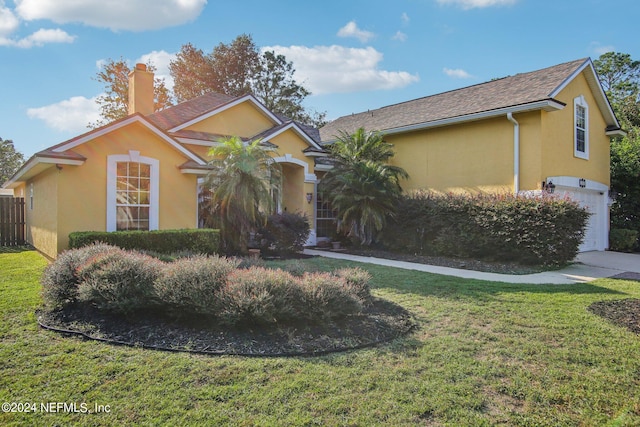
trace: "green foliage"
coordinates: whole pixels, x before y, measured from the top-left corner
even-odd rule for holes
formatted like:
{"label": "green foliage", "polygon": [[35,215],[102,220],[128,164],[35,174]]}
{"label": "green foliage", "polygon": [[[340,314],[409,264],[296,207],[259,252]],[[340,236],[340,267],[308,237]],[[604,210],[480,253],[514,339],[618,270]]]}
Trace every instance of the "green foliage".
{"label": "green foliage", "polygon": [[227,253],[239,252],[246,253],[249,233],[256,232],[266,219],[266,214],[274,210],[275,205],[273,193],[279,194],[282,186],[282,174],[280,165],[272,160],[270,147],[262,145],[259,139],[247,144],[238,137],[232,137],[224,140],[210,150],[209,154],[213,159],[210,163],[213,167],[206,180],[205,186],[211,189],[210,207],[219,216],[223,243]]}
{"label": "green foliage", "polygon": [[220,297],[221,290],[226,284],[228,275],[237,268],[240,261],[216,256],[212,257],[198,256],[178,260],[164,265],[161,273],[156,280],[154,286],[156,294],[165,306],[174,316],[179,317],[205,314],[206,315],[215,315],[223,309],[222,301]]}
{"label": "green foliage", "polygon": [[254,265],[239,268],[240,260],[201,256],[183,258],[167,263],[136,251],[128,251],[109,245],[97,244],[65,252],[45,270],[41,280],[46,307],[51,310],[65,307],[77,302],[91,304],[99,309],[127,315],[138,314],[145,310],[159,310],[176,319],[214,320],[229,326],[305,322],[320,322],[361,312],[362,306],[371,300],[369,282],[372,277],[360,269],[342,269],[335,273],[312,274],[299,271],[297,276],[281,269],[274,270]]}
{"label": "green foliage", "polygon": [[43,298],[46,306],[53,309],[62,308],[75,303],[78,297],[78,285],[82,282],[78,274],[78,269],[93,257],[113,251],[118,251],[117,247],[104,244],[91,244],[78,249],[65,251],[61,253],[55,261],[46,267],[41,280],[43,288]]}
{"label": "green foliage", "polygon": [[[119,60],[108,59],[103,65],[101,71],[98,72],[94,80],[104,85],[104,94],[97,97],[96,102],[99,105],[101,118],[97,121],[88,125],[91,128],[95,128],[105,125],[128,115],[129,78],[129,74],[132,70],[124,59],[120,58]],[[154,110],[158,111],[173,105],[171,94],[166,87],[163,79],[154,78]],[[156,68],[153,64],[147,63],[147,71],[154,72]]]}
{"label": "green foliage", "polygon": [[506,195],[438,195],[423,191],[401,200],[397,215],[384,232],[384,244],[395,250],[427,254],[519,262],[525,264],[548,265],[562,265],[574,260],[583,237],[588,215],[587,211],[573,201],[551,197],[530,197]]}
{"label": "green foliage", "polygon": [[615,251],[628,252],[632,252],[635,247],[637,246],[639,233],[635,230],[625,229],[611,228],[609,236],[609,241],[610,249]]}
{"label": "green foliage", "polygon": [[293,64],[283,56],[271,51],[260,52],[250,35],[242,34],[228,44],[220,43],[208,54],[188,43],[183,46],[169,66],[171,74],[175,81],[174,92],[178,101],[182,102],[210,92],[216,92],[235,97],[252,94],[273,112],[283,115],[292,120],[317,127],[324,126],[326,113],[310,112],[305,110],[303,103],[310,92],[295,81]]}
{"label": "green foliage", "polygon": [[297,285],[297,281],[294,276],[282,270],[275,270],[257,267],[246,269],[239,269],[229,276],[227,286],[222,297],[225,303],[225,308],[220,315],[221,322],[231,325],[250,323],[257,324],[268,324],[286,322],[297,318],[301,315],[300,304],[302,297],[301,288]]}
{"label": "green foliage", "polygon": [[12,177],[15,172],[21,167],[24,162],[24,157],[20,152],[16,151],[12,140],[4,140],[0,137],[0,186]]}
{"label": "green foliage", "polygon": [[[616,115],[627,135],[622,138],[613,139],[611,143],[611,188],[616,195],[615,201],[611,207],[611,220],[613,228],[632,229],[640,232],[640,81],[640,61],[633,60],[629,54],[609,52],[602,55],[599,59],[594,61],[594,65]],[[640,243],[634,248],[640,249]]]}
{"label": "green foliage", "polygon": [[161,271],[162,262],[152,257],[136,252],[119,249],[108,251],[90,258],[78,268],[78,275],[81,281],[78,287],[78,301],[93,305],[102,310],[125,314],[130,314],[157,307],[158,301],[153,284]]}
{"label": "green foliage", "polygon": [[303,306],[306,311],[306,315],[315,320],[321,320],[333,318],[337,318],[358,313],[362,310],[363,302],[359,297],[359,288],[350,285],[345,278],[331,273],[318,272],[304,274],[300,279],[301,286],[306,304]]}
{"label": "green foliage", "polygon": [[611,207],[611,220],[613,228],[630,229],[640,232],[640,139],[635,131],[625,137],[611,143],[611,186],[616,195],[615,200]]}
{"label": "green foliage", "polygon": [[378,233],[383,229],[389,216],[393,216],[396,210],[397,202],[401,194],[400,180],[408,178],[408,174],[402,168],[387,164],[394,154],[391,144],[384,142],[382,133],[374,132],[368,133],[362,127],[351,135],[343,131],[336,141],[328,147],[334,167],[326,173],[319,186],[319,190],[323,195],[323,199],[329,200],[333,208],[337,211],[338,231],[344,233],[365,245],[369,245],[377,240]]}
{"label": "green foliage", "polygon": [[274,247],[275,252],[281,254],[289,254],[302,251],[303,247],[309,236],[310,230],[309,220],[305,215],[294,213],[283,212],[271,215],[267,218],[266,226],[259,231],[266,243],[265,250],[269,250]]}
{"label": "green foliage", "polygon": [[127,249],[133,249],[166,254],[178,253],[182,251],[187,251],[191,253],[212,255],[218,253],[220,244],[220,231],[211,229],[184,229],[180,230],[125,231],[109,232],[86,231],[69,233],[69,245],[71,249],[90,245],[96,242],[101,242]]}

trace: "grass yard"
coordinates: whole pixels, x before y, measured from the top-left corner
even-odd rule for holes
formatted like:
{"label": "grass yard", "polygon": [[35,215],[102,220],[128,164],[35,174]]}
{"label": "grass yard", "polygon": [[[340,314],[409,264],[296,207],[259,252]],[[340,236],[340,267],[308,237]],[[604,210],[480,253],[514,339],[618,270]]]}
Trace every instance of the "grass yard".
{"label": "grass yard", "polygon": [[[0,254],[0,395],[1,401],[29,405],[36,413],[5,413],[0,414],[0,425],[270,425],[274,426],[325,425],[373,426],[444,425],[548,425],[623,426],[640,425],[640,337],[612,324],[585,309],[595,301],[640,297],[640,282],[610,279],[581,285],[553,286],[496,284],[360,264],[372,274],[374,294],[396,302],[413,312],[420,329],[386,346],[315,358],[265,358],[211,357],[119,347],[67,337],[38,328],[33,311],[41,304],[39,278],[46,261],[34,251]],[[317,269],[331,269],[355,264],[319,258],[303,261]],[[60,412],[44,414],[42,405]],[[101,413],[80,413],[97,407]]]}

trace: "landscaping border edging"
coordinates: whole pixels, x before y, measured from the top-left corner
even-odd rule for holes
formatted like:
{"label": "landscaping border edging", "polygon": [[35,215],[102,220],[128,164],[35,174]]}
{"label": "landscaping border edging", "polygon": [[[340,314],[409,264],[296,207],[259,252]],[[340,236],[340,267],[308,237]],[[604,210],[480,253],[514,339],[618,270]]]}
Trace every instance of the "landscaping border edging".
{"label": "landscaping border edging", "polygon": [[178,348],[140,343],[135,343],[105,338],[96,337],[84,332],[45,324],[42,320],[42,316],[36,313],[38,325],[43,329],[63,334],[78,336],[84,339],[105,343],[117,346],[121,346],[146,349],[176,353],[182,353],[212,356],[233,356],[257,358],[260,357],[266,358],[287,357],[314,357],[374,347],[383,344],[390,342],[398,338],[406,336],[417,328],[417,323],[412,315],[410,315],[411,323],[409,327],[395,335],[387,338],[360,344],[327,350],[293,352],[265,353],[238,352],[219,350],[195,350],[184,348]]}

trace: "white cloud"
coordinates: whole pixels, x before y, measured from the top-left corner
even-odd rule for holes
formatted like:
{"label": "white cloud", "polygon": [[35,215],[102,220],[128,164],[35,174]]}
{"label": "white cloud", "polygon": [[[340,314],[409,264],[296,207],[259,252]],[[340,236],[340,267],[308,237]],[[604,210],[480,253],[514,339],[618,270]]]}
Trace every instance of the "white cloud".
{"label": "white cloud", "polygon": [[47,43],[73,43],[76,37],[71,35],[60,29],[40,29],[34,33],[16,42],[16,46],[24,48],[30,48],[34,46],[42,46]]}
{"label": "white cloud", "polygon": [[16,7],[16,11],[20,17],[27,21],[45,19],[61,24],[73,22],[79,22],[89,26],[104,28],[108,28],[115,31],[120,30],[140,31],[168,27],[183,24],[193,20],[199,16],[207,2],[207,0],[91,0],[14,0]]}
{"label": "white cloud", "polygon": [[15,31],[19,26],[19,22],[18,18],[14,15],[12,11],[4,6],[4,1],[0,0],[0,37],[4,37],[9,35]]}
{"label": "white cloud", "polygon": [[403,42],[407,40],[407,34],[404,33],[400,31],[397,31],[395,35],[391,38],[394,40],[395,40]]}
{"label": "white cloud", "polygon": [[615,51],[615,47],[611,45],[601,45],[600,43],[596,42],[592,42],[591,44],[591,48],[596,54],[601,55],[609,52],[613,52]]}
{"label": "white cloud", "polygon": [[285,56],[289,61],[293,62],[296,72],[294,78],[314,94],[341,93],[400,88],[419,81],[419,77],[403,71],[388,71],[378,69],[378,64],[383,60],[383,54],[371,47],[363,48],[348,48],[336,45],[330,46],[317,46],[312,48],[303,46],[276,46],[264,47],[263,50],[272,50]]}
{"label": "white cloud", "polygon": [[41,47],[48,43],[73,43],[76,37],[77,36],[72,36],[60,29],[41,29],[23,39],[13,39],[4,37],[0,37],[0,46],[10,46],[22,48],[31,48],[35,46]]}
{"label": "white cloud", "polygon": [[402,13],[401,17],[402,23],[406,25],[407,24],[410,22],[410,19],[407,13],[405,12],[403,13]]}
{"label": "white cloud", "polygon": [[36,108],[28,108],[27,115],[31,118],[39,119],[44,121],[48,127],[59,131],[75,133],[79,134],[87,131],[87,125],[100,119],[99,108],[96,102],[96,97],[89,99],[81,96],[77,96],[54,104]]}
{"label": "white cloud", "polygon": [[356,38],[363,43],[365,43],[374,37],[374,33],[368,31],[362,30],[357,27],[356,21],[350,21],[343,27],[338,31],[337,35],[342,38],[352,37]]}
{"label": "white cloud", "polygon": [[173,78],[171,76],[169,66],[170,62],[176,58],[176,54],[172,54],[162,50],[160,51],[153,51],[143,55],[136,59],[134,63],[150,63],[156,67],[155,76],[157,78],[164,79],[166,88],[172,89],[174,84]]}
{"label": "white cloud", "polygon": [[444,68],[443,71],[447,76],[455,78],[464,79],[473,78],[473,76],[464,70],[462,69],[454,69]]}
{"label": "white cloud", "polygon": [[503,6],[515,4],[519,0],[437,0],[439,4],[452,5],[456,5],[460,6],[464,9],[481,8],[495,6]]}

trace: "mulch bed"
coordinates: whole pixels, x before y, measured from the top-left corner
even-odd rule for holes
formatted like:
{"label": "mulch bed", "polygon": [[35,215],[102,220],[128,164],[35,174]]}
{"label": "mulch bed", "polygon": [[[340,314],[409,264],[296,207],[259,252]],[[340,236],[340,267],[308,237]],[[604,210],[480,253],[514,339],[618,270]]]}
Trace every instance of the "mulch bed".
{"label": "mulch bed", "polygon": [[594,303],[588,307],[588,310],[595,314],[604,318],[617,326],[624,327],[637,334],[640,334],[640,299],[621,299],[623,300],[603,301]]}
{"label": "mulch bed", "polygon": [[179,351],[215,355],[270,356],[285,356],[318,355],[366,347],[390,341],[409,333],[416,325],[411,315],[404,308],[385,300],[375,298],[373,302],[361,315],[348,317],[320,325],[297,324],[281,325],[277,327],[249,327],[233,329],[219,326],[212,322],[195,321],[179,323],[151,314],[133,319],[103,312],[89,307],[78,307],[52,312],[37,312],[39,324],[44,328],[114,344],[134,346],[169,351]]}
{"label": "mulch bed", "polygon": [[355,255],[380,258],[424,264],[485,272],[522,275],[527,274],[538,273],[549,269],[537,266],[530,266],[509,262],[497,262],[469,259],[456,258],[415,254],[407,254],[392,252],[371,248],[358,248],[348,247],[340,250],[340,252]]}

